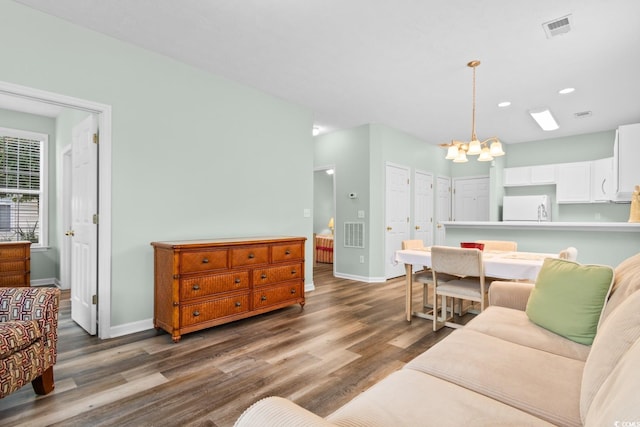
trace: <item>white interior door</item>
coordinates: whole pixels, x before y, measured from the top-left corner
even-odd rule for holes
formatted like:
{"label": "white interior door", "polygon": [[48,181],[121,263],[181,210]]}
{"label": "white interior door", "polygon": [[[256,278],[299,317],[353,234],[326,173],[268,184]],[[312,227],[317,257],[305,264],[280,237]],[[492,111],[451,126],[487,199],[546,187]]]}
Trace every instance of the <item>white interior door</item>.
{"label": "white interior door", "polygon": [[[72,152],[70,145],[62,152],[62,228],[66,232],[72,229],[71,218],[71,189],[72,167]],[[71,277],[71,239],[67,237],[61,242],[60,257],[60,275],[61,289],[70,289]]]}
{"label": "white interior door", "polygon": [[425,246],[431,246],[433,243],[433,208],[434,202],[433,175],[429,173],[421,171],[415,171],[414,176],[414,223],[413,238],[422,240]]}
{"label": "white interior door", "polygon": [[436,192],[437,196],[436,201],[436,222],[435,245],[445,245],[445,228],[441,223],[444,221],[451,221],[451,180],[447,177],[437,177],[436,182]]}
{"label": "white interior door", "polygon": [[480,178],[460,178],[453,181],[454,194],[453,198],[454,202],[454,211],[453,220],[458,221],[489,221],[490,214],[489,199],[489,192],[490,182],[489,177],[482,177]]}
{"label": "white interior door", "polygon": [[386,222],[385,245],[385,274],[386,278],[391,278],[401,276],[405,274],[405,269],[403,264],[394,264],[395,251],[400,250],[402,241],[410,239],[409,226],[410,199],[409,168],[386,163],[385,202],[385,214]]}
{"label": "white interior door", "polygon": [[97,121],[95,115],[91,115],[73,128],[72,145],[71,200],[71,229],[66,232],[71,241],[71,318],[91,335],[95,335],[97,328],[97,305],[93,298],[97,295],[97,160],[97,145],[94,141],[94,135],[97,135]]}

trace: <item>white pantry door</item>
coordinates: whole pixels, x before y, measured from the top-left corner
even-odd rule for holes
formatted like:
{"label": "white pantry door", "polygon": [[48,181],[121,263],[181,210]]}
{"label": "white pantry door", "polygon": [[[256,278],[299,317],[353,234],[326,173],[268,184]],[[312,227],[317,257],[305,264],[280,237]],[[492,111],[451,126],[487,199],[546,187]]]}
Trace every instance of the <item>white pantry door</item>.
{"label": "white pantry door", "polygon": [[433,175],[426,172],[416,170],[414,174],[414,227],[413,238],[422,240],[425,246],[429,246],[433,245],[433,210],[434,202]]}
{"label": "white pantry door", "polygon": [[436,192],[437,196],[436,207],[436,224],[435,245],[444,245],[445,241],[445,229],[441,222],[451,220],[451,180],[447,177],[437,177],[436,184]]}
{"label": "white pantry door", "polygon": [[95,336],[97,329],[97,305],[93,298],[97,295],[97,154],[97,143],[93,142],[97,135],[97,121],[96,116],[92,114],[73,128],[72,148],[71,197],[71,229],[65,232],[71,241],[71,316],[73,320],[90,334]]}
{"label": "white pantry door", "polygon": [[410,239],[409,226],[410,198],[409,169],[406,167],[386,163],[385,199],[386,203],[385,212],[386,223],[385,240],[385,275],[387,279],[401,276],[405,274],[405,269],[403,264],[394,262],[396,251],[401,249],[402,241]]}

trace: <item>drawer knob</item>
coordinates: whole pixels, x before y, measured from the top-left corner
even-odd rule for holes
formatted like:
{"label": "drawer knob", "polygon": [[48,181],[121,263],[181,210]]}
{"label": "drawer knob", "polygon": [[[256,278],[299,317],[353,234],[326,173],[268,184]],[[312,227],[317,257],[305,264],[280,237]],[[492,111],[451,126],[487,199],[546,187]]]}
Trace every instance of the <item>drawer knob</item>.
{"label": "drawer knob", "polygon": [[292,271],[291,269],[291,274],[294,275],[298,272],[294,269]]}
{"label": "drawer knob", "polygon": [[237,307],[241,307],[241,302],[236,302],[235,305]]}
{"label": "drawer knob", "polygon": [[288,248],[285,252],[285,255],[290,255],[291,253],[291,252]]}
{"label": "drawer knob", "polygon": [[266,279],[267,278],[267,274],[263,273],[261,276],[261,279]]}
{"label": "drawer knob", "polygon": [[266,301],[267,299],[268,298],[264,295],[262,296],[261,297],[261,301]]}
{"label": "drawer knob", "polygon": [[236,285],[237,284],[241,283],[241,279],[240,278],[236,278],[235,281]]}
{"label": "drawer knob", "polygon": [[291,291],[291,294],[295,294],[296,292],[296,290],[295,289],[291,289],[290,293]]}
{"label": "drawer knob", "polygon": [[255,258],[255,255],[252,253],[251,252],[248,256],[249,259],[251,259]]}
{"label": "drawer knob", "polygon": [[193,316],[196,317],[198,317],[200,314],[201,313],[197,310],[193,312]]}
{"label": "drawer knob", "polygon": [[204,264],[210,263],[209,262],[208,258],[204,258],[202,261],[203,265]]}
{"label": "drawer knob", "polygon": [[192,288],[195,291],[200,290],[200,286],[198,284],[194,284]]}

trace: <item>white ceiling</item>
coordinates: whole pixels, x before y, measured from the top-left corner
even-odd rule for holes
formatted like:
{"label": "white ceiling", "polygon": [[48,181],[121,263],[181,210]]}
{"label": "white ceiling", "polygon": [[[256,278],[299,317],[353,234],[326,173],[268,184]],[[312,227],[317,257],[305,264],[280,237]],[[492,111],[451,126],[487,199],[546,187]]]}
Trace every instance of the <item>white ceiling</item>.
{"label": "white ceiling", "polygon": [[[482,139],[497,135],[506,144],[614,129],[620,124],[640,122],[640,0],[539,0],[531,1],[495,0],[304,0],[17,0],[18,2],[94,30],[243,83],[312,109],[316,123],[325,131],[352,127],[367,123],[380,123],[396,128],[432,143],[469,139],[471,131],[472,70],[465,65],[475,58],[483,62],[477,70],[477,135]],[[561,127],[558,131],[542,132],[526,111],[540,107],[550,107]],[[571,14],[574,28],[568,34],[548,39],[541,24]],[[577,89],[574,93],[561,96],[556,91],[569,85]],[[592,111],[591,117],[576,119],[574,112]],[[498,109],[497,102],[511,100],[511,107]]]}

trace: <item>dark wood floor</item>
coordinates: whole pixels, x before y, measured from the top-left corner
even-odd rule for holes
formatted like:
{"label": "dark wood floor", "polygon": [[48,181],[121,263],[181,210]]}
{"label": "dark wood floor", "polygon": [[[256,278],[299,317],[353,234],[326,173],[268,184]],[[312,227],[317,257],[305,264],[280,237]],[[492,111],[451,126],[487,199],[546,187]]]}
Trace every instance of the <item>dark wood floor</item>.
{"label": "dark wood floor", "polygon": [[[377,284],[368,284],[332,277],[330,265],[320,265],[315,270],[315,291],[307,293],[307,303],[302,311],[296,306],[183,336],[180,343],[174,344],[168,334],[152,330],[104,341],[89,336],[70,320],[70,305],[67,299],[62,302],[59,327],[58,362],[55,366],[56,389],[50,395],[37,397],[30,386],[0,400],[0,425],[111,426],[231,426],[244,409],[257,400],[270,395],[283,396],[322,416],[327,415],[452,332],[447,327],[433,334],[430,321],[415,319],[409,324],[404,319],[404,277]],[[421,295],[416,288],[416,305]]]}

